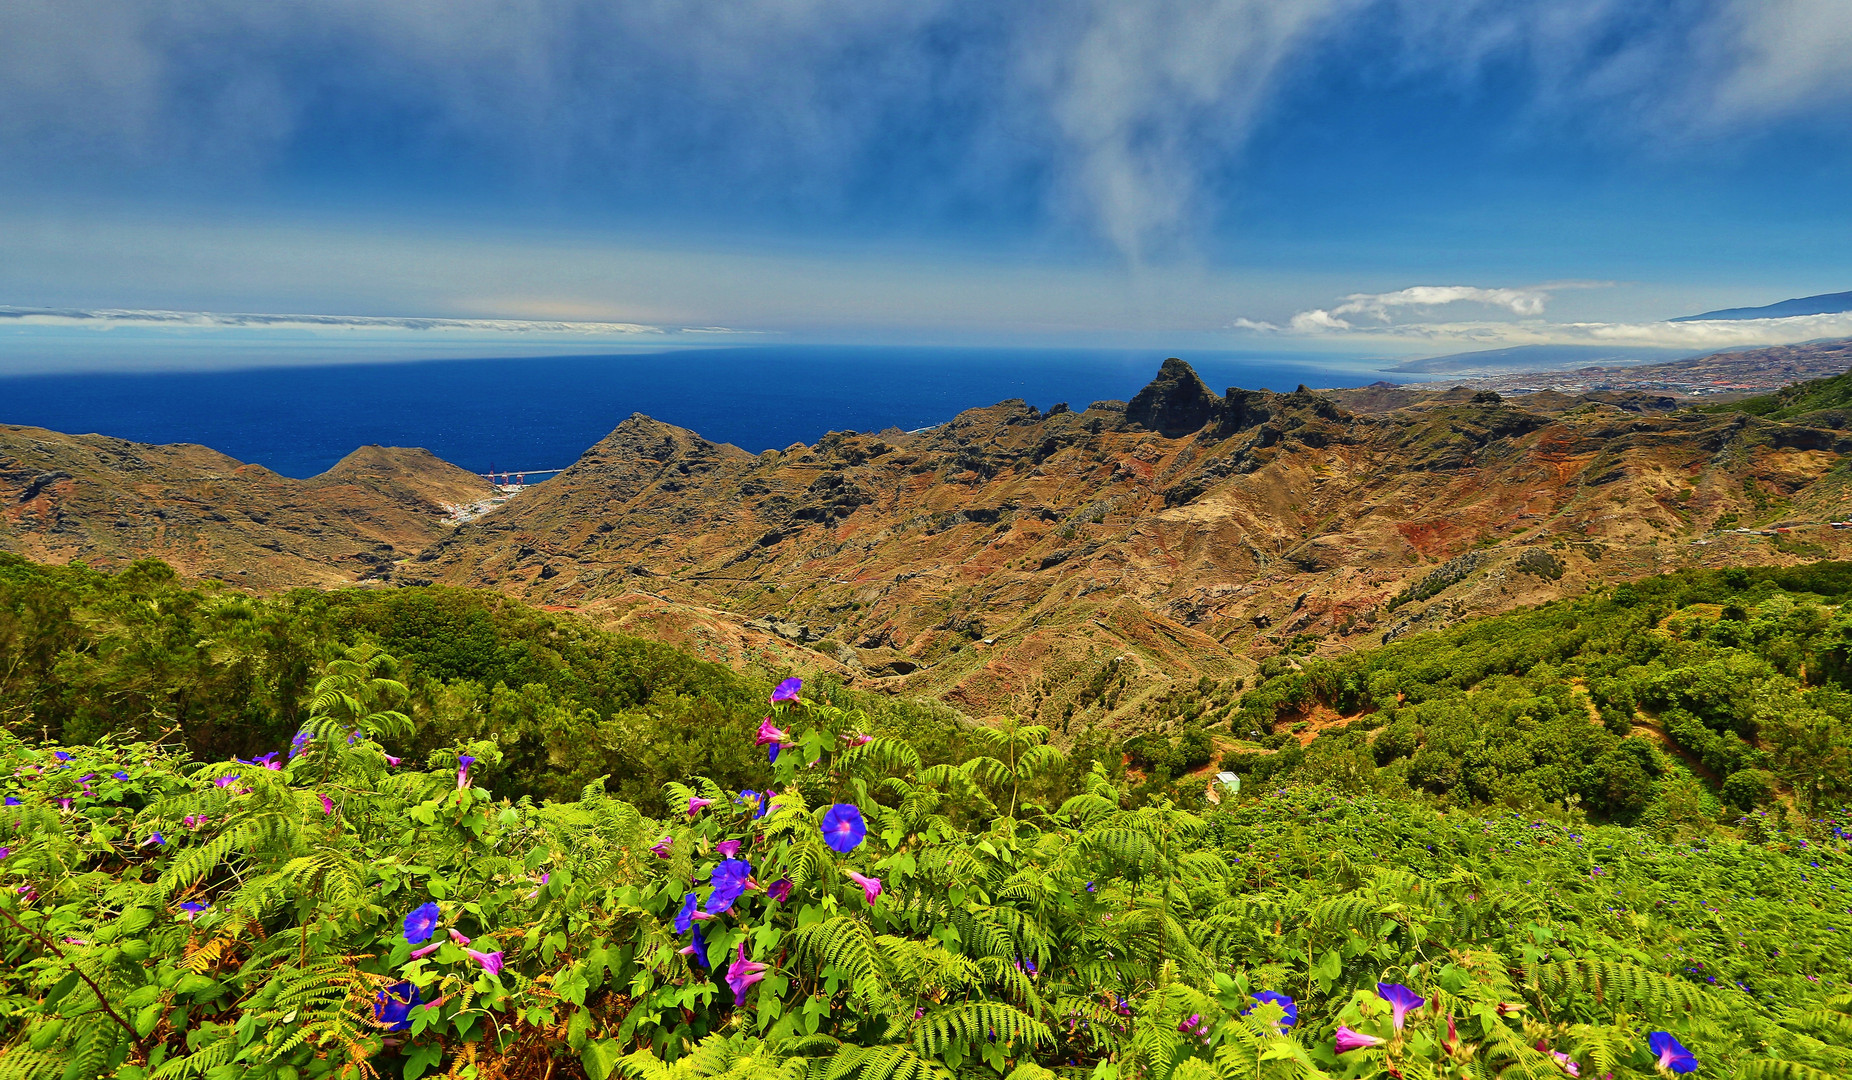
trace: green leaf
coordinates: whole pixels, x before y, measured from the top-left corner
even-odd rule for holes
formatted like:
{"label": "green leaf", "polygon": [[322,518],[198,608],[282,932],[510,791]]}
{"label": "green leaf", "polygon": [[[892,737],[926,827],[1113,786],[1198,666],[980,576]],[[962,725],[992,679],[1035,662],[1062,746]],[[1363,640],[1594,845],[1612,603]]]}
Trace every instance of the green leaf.
{"label": "green leaf", "polygon": [[608,1080],[622,1055],[620,1043],[616,1040],[603,1039],[587,1043],[581,1054],[581,1061],[588,1075],[594,1080]]}

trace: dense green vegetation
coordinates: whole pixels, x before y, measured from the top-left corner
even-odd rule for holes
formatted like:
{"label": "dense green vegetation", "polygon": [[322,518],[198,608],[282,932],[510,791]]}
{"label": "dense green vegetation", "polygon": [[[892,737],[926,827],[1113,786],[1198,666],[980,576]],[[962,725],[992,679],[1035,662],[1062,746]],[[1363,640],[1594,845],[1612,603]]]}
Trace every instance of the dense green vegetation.
{"label": "dense green vegetation", "polygon": [[1852,407],[1852,371],[1840,375],[1797,383],[1768,394],[1702,407],[1705,412],[1740,412],[1776,420],[1789,420],[1811,413],[1831,410],[1842,411]]}
{"label": "dense green vegetation", "polygon": [[[1799,568],[1738,569],[1670,575],[1476,622],[1337,659],[1269,664],[1270,676],[1244,696],[1228,727],[1248,741],[1223,763],[1255,782],[1284,777],[1329,780],[1350,791],[1429,795],[1456,807],[1491,804],[1531,810],[1581,810],[1599,819],[1666,829],[1700,828],[1754,809],[1821,811],[1852,802],[1852,616],[1838,606],[1852,591],[1852,564],[1821,563]],[[1324,727],[1302,747],[1292,731],[1315,706],[1350,718]]]}
{"label": "dense green vegetation", "polygon": [[[659,799],[662,783],[699,771],[737,788],[749,778],[755,755],[738,737],[758,724],[771,679],[740,674],[656,642],[614,633],[483,592],[443,588],[295,592],[267,599],[185,583],[163,563],[147,560],[111,576],[81,566],[49,567],[0,553],[0,725],[44,742],[81,743],[103,738],[178,739],[201,761],[254,755],[287,740],[303,722],[312,681],[323,664],[357,642],[372,642],[400,661],[393,674],[409,688],[404,710],[418,722],[416,732],[397,751],[417,757],[462,740],[493,740],[500,760],[483,778],[510,796],[567,799],[603,775],[611,795],[643,805]],[[957,757],[965,748],[949,711],[917,703],[868,698],[828,687],[823,696],[871,709],[879,730],[911,738],[932,761]]]}
{"label": "dense green vegetation", "polygon": [[[746,675],[480,593],[435,589],[250,597],[186,586],[154,562],[114,575],[0,559],[0,950],[0,1078],[355,1076],[1137,1078],[1652,1076],[1667,1039],[1667,1067],[1706,1075],[1819,1080],[1852,1072],[1852,854],[1846,843],[1852,624],[1836,607],[1852,588],[1852,565],[1686,574],[1623,586],[1333,660],[1273,657],[1252,689],[1203,681],[1165,696],[1162,729],[1111,747],[1096,733],[1058,753],[1040,727],[975,728],[942,710]],[[1232,733],[1244,791],[1212,806],[1186,771],[1209,764]]]}

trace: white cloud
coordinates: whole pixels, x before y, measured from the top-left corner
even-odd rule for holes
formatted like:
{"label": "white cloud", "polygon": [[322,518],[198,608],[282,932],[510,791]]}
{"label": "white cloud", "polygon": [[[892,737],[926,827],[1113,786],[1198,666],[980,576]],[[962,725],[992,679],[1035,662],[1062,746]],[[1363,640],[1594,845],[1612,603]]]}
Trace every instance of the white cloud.
{"label": "white cloud", "polygon": [[1592,344],[1686,348],[1696,351],[1793,343],[1827,338],[1852,337],[1852,313],[1766,319],[1683,321],[1549,323],[1541,320],[1497,321],[1417,322],[1357,327],[1317,310],[1294,316],[1291,331],[1310,337],[1321,335],[1355,341],[1400,342],[1419,341],[1441,346],[1457,346],[1460,350],[1536,344]]}
{"label": "white cloud", "polygon": [[742,332],[719,327],[679,328],[674,330],[634,323],[578,321],[227,313],[113,309],[33,309],[0,306],[0,325],[88,328],[102,330],[125,327],[195,330],[227,330],[392,331],[510,335],[568,335],[590,337],[622,337],[684,333],[710,334]]}
{"label": "white cloud", "polygon": [[1352,294],[1332,312],[1337,315],[1367,314],[1383,322],[1390,322],[1392,309],[1413,307],[1428,308],[1457,303],[1469,302],[1507,309],[1518,316],[1536,316],[1542,314],[1548,294],[1540,289],[1484,288],[1465,286],[1416,286],[1392,292],[1376,294]]}

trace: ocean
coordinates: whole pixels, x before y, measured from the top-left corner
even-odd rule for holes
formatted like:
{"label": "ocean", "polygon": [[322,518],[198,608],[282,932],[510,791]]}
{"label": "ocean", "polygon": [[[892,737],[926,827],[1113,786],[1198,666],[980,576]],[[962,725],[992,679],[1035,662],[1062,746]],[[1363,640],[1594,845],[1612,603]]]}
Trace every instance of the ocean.
{"label": "ocean", "polygon": [[[1064,401],[1077,410],[1094,400],[1128,399],[1153,377],[1165,353],[1129,350],[760,346],[592,356],[370,363],[217,371],[0,377],[0,422],[157,443],[196,442],[289,476],[312,477],[361,444],[419,446],[473,472],[563,469],[634,411],[755,452],[811,441],[832,430],[918,429],[945,421],[964,409],[1019,397],[1043,409]],[[1287,391],[1302,383],[1322,387],[1363,385],[1384,377],[1365,362],[1319,363],[1300,356],[1252,353],[1192,353],[1184,356],[1216,391],[1229,386]]]}

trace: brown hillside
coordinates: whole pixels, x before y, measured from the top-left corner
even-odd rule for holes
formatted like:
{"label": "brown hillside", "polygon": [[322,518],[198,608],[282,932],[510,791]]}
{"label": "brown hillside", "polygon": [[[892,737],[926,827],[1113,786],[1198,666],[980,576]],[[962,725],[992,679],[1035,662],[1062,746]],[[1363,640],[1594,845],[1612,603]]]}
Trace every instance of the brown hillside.
{"label": "brown hillside", "polygon": [[382,576],[396,560],[431,543],[445,531],[443,502],[473,502],[492,493],[487,481],[447,464],[424,450],[370,447],[356,451],[326,473],[307,480],[291,479],[194,444],[148,445],[95,435],[67,435],[36,428],[0,425],[0,549],[45,562],[81,560],[104,569],[149,556],[162,558],[189,575],[222,579],[254,589],[341,584]]}
{"label": "brown hillside", "polygon": [[[1423,395],[1407,406],[1381,387],[1358,403],[1382,413],[1362,416],[1310,392],[1209,391],[1187,365],[1173,359],[1130,403],[1100,402],[1081,412],[1002,402],[916,434],[833,433],[812,446],[755,455],[634,414],[555,481],[442,539],[400,575],[496,587],[544,604],[622,610],[626,625],[684,626],[725,612],[750,628],[807,644],[871,686],[938,695],[980,716],[1034,701],[1060,709],[1107,664],[1130,663],[1138,673],[1112,707],[1124,713],[1172,680],[1245,673],[1256,659],[1290,647],[1338,650],[1584,589],[1587,584],[1693,565],[1788,562],[1850,552],[1852,537],[1822,524],[1844,516],[1852,499],[1841,463],[1852,433],[1735,416],[1641,410],[1553,393],[1539,407],[1473,390]],[[1779,537],[1736,532],[1734,528],[1808,522]]]}

